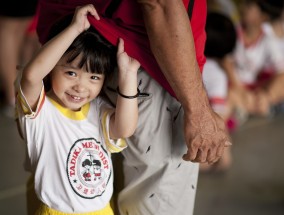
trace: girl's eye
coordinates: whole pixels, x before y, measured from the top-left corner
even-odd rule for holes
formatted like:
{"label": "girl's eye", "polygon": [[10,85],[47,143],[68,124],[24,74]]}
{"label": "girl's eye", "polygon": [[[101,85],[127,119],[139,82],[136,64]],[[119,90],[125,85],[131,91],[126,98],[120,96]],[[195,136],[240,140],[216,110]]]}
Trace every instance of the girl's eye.
{"label": "girl's eye", "polygon": [[91,79],[94,80],[99,80],[101,79],[97,76],[91,76]]}
{"label": "girl's eye", "polygon": [[70,76],[71,76],[75,77],[76,75],[76,73],[71,71],[69,71],[65,73],[68,74]]}

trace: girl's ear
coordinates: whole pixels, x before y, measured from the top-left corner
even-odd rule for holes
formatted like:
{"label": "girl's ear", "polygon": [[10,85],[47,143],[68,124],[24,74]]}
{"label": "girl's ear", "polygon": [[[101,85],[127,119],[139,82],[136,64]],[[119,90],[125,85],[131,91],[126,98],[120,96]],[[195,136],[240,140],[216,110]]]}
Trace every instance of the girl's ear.
{"label": "girl's ear", "polygon": [[264,13],[263,14],[263,21],[271,21],[269,15],[268,15]]}

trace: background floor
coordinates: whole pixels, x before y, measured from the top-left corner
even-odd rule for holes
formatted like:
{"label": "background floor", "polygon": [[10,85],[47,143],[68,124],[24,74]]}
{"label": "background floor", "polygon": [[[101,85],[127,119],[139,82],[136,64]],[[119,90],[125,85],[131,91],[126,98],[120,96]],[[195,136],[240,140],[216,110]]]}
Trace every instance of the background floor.
{"label": "background floor", "polygon": [[195,215],[284,215],[284,115],[271,119],[255,118],[250,120],[237,131],[233,135],[233,164],[230,170],[224,174],[200,174],[196,198]]}

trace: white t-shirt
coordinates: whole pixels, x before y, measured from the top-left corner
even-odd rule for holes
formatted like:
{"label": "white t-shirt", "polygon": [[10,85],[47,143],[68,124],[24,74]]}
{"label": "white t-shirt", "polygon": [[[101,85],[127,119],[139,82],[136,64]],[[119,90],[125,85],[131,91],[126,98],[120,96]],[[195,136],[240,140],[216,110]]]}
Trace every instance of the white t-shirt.
{"label": "white t-shirt", "polygon": [[46,96],[43,89],[38,103],[37,110],[33,112],[27,103],[21,89],[17,97],[17,107],[20,126],[27,146],[30,162],[35,175],[35,190],[39,199],[45,204],[51,208],[66,213],[79,213],[95,211],[99,210],[105,207],[109,202],[113,192],[113,172],[110,152],[118,152],[125,148],[126,144],[124,140],[120,139],[116,141],[111,140],[108,133],[109,119],[113,111],[101,98],[97,98],[90,103],[82,107],[80,111],[75,112],[67,109],[61,106],[53,100]]}
{"label": "white t-shirt", "polygon": [[257,79],[258,74],[263,70],[268,63],[273,66],[275,71],[284,71],[284,55],[279,46],[277,42],[264,32],[262,34],[256,42],[246,47],[241,37],[238,38],[235,51],[234,52],[234,57],[236,65],[236,71],[238,76],[242,82],[247,85],[254,84]]}
{"label": "white t-shirt", "polygon": [[[263,31],[272,39],[270,40],[274,40],[278,45],[279,48],[280,46],[280,49],[283,55],[284,55],[284,37],[278,37],[275,33],[270,23],[267,22],[263,24]],[[266,65],[265,71],[266,70],[270,71],[276,69],[272,67],[274,66],[272,65],[270,65],[269,61]],[[282,26],[283,28],[284,30],[284,22]]]}
{"label": "white t-shirt", "polygon": [[202,76],[203,76],[203,80],[208,97],[211,105],[214,111],[220,114],[224,114],[226,106],[226,102],[228,90],[228,82],[227,77],[224,71],[223,70],[215,60],[209,58],[208,57],[204,66]]}

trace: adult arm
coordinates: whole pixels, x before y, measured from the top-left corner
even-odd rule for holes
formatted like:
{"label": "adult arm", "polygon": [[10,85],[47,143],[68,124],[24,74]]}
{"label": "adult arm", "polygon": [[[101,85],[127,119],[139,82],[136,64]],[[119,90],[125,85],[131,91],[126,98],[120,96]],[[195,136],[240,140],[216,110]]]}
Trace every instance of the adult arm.
{"label": "adult arm", "polygon": [[212,163],[218,160],[222,154],[225,145],[229,145],[229,138],[227,134],[223,120],[211,109],[202,81],[199,67],[197,63],[193,37],[187,13],[183,4],[182,0],[175,1],[169,0],[137,0],[141,5],[146,28],[150,41],[151,48],[158,63],[161,69],[183,107],[185,113],[184,118],[184,127],[185,139],[188,149],[187,153],[183,157],[184,160],[201,162],[207,162]]}

